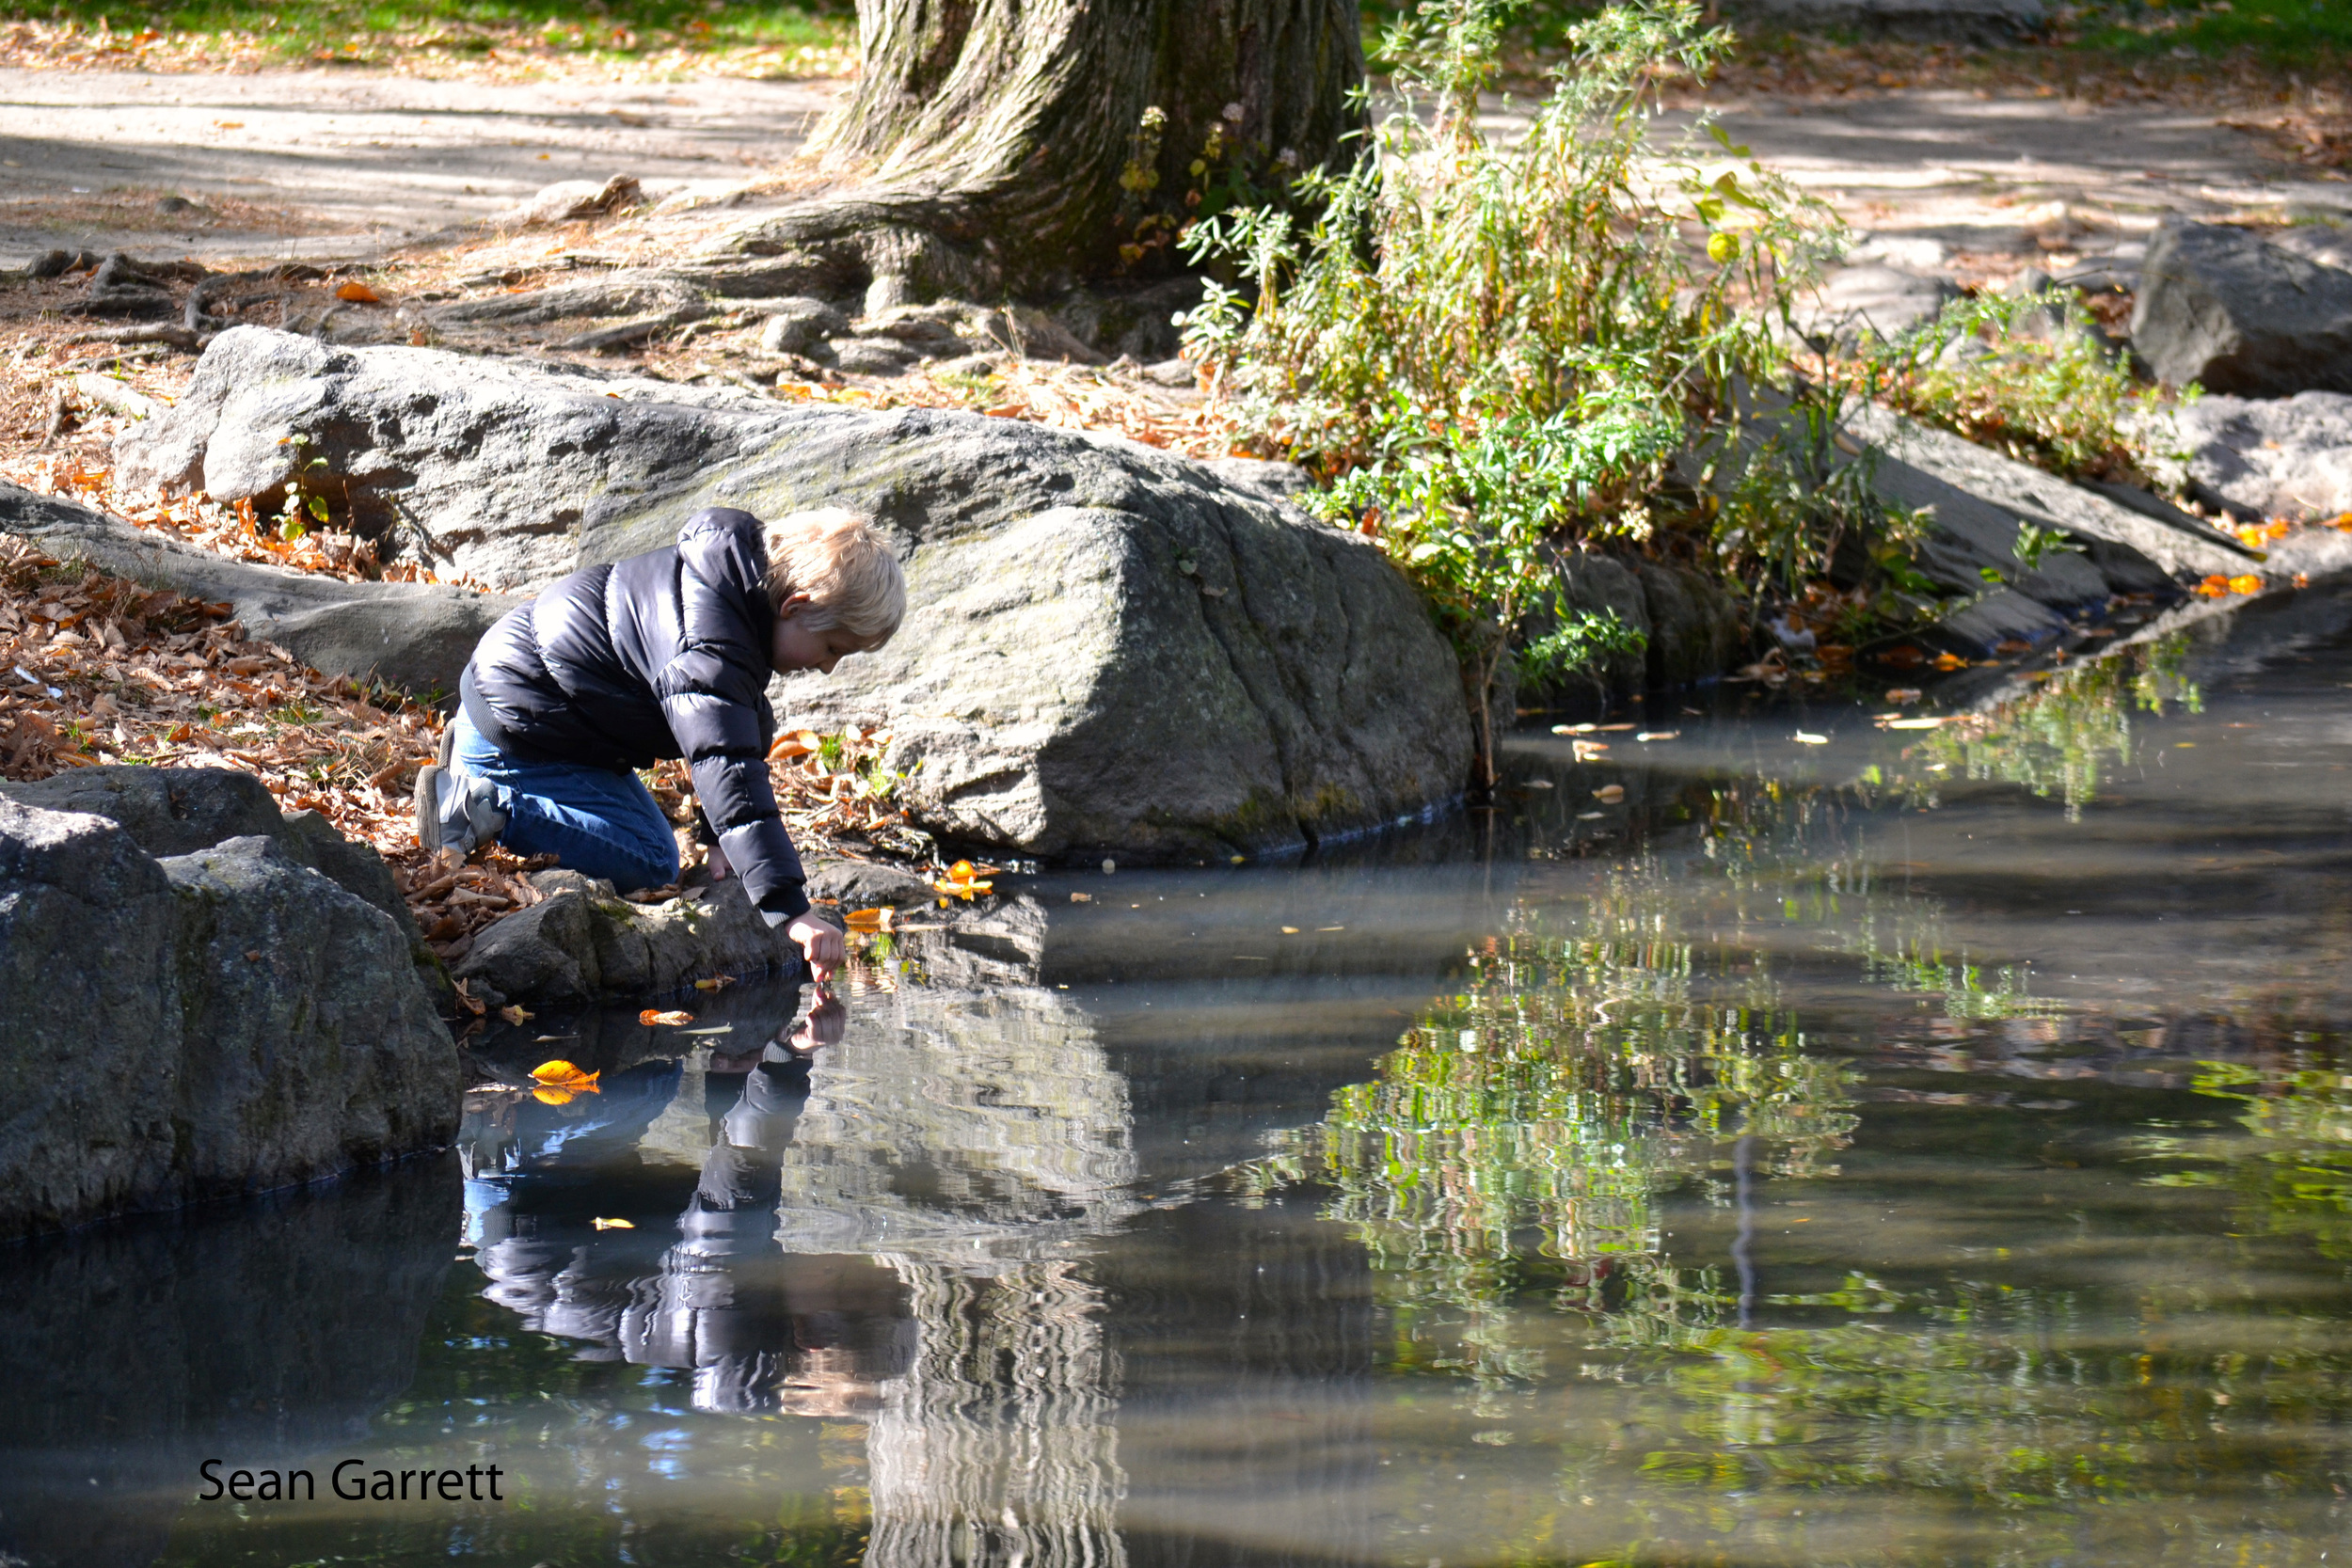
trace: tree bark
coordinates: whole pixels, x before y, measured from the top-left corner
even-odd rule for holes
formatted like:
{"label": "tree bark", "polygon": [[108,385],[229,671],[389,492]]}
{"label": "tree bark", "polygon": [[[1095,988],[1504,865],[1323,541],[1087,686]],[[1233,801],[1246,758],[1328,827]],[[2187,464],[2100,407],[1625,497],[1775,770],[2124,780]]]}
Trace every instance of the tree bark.
{"label": "tree bark", "polygon": [[936,295],[1042,291],[1078,277],[1161,268],[1176,228],[1240,178],[1273,195],[1304,169],[1350,158],[1342,139],[1363,120],[1350,95],[1364,80],[1359,16],[1352,0],[858,0],[863,76],[816,144],[835,185],[733,236],[737,249],[768,254],[797,250],[862,265],[873,307]]}

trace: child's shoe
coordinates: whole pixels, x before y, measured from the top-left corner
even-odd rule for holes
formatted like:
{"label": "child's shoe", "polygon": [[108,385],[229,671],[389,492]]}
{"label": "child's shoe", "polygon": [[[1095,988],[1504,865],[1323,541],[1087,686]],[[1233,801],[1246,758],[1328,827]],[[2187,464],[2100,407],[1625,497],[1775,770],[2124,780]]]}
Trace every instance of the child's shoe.
{"label": "child's shoe", "polygon": [[497,804],[495,788],[485,781],[457,772],[453,765],[453,733],[445,729],[437,762],[421,767],[414,790],[414,827],[419,845],[431,854],[449,847],[463,856],[497,839],[507,824],[507,816]]}

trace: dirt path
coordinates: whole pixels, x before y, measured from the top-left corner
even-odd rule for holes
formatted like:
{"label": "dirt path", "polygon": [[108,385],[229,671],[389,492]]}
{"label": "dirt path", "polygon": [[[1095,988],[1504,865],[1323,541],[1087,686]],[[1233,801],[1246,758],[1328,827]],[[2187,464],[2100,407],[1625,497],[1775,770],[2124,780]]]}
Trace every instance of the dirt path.
{"label": "dirt path", "polygon": [[552,181],[634,173],[656,194],[692,184],[723,189],[794,154],[838,84],[709,78],[672,86],[565,80],[510,86],[332,71],[232,75],[0,70],[0,265],[17,265],[52,245],[192,256],[359,257],[462,221],[495,215]]}
{"label": "dirt path", "polygon": [[1888,263],[1923,271],[1949,271],[1967,283],[2000,277],[2031,261],[2048,267],[2111,254],[2137,262],[2137,247],[2165,214],[2281,222],[2352,220],[2352,182],[2340,172],[2299,165],[2271,139],[2223,124],[2215,115],[2160,103],[2096,104],[2056,97],[1980,97],[1963,91],[1923,89],[1841,100],[1759,99],[1726,107],[1722,121],[1730,135],[1801,184],[1835,203]]}
{"label": "dirt path", "polygon": [[[0,70],[0,265],[59,245],[179,254],[358,258],[419,235],[507,210],[550,181],[633,173],[654,189],[726,189],[792,155],[841,84],[706,77],[666,86],[566,79],[506,86],[337,70],[234,75]],[[1724,105],[1725,126],[1768,160],[1832,200],[1897,263],[1993,277],[2044,256],[2096,256],[2132,245],[2168,211],[2201,216],[2352,217],[2352,183],[2341,172],[2296,165],[2273,142],[2186,107],[1922,88],[1822,99],[1756,97]]]}

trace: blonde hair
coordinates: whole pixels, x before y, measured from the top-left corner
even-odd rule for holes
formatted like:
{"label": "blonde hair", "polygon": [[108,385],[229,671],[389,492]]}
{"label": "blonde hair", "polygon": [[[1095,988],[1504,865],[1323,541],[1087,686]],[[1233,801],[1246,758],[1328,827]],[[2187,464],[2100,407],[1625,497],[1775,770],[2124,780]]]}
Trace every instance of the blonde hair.
{"label": "blonde hair", "polygon": [[896,631],[905,612],[904,578],[894,553],[871,516],[841,508],[824,508],[797,513],[767,525],[763,536],[770,562],[765,584],[771,602],[779,610],[794,594],[807,594],[809,604],[797,613],[813,631],[840,627],[870,645],[879,645]]}

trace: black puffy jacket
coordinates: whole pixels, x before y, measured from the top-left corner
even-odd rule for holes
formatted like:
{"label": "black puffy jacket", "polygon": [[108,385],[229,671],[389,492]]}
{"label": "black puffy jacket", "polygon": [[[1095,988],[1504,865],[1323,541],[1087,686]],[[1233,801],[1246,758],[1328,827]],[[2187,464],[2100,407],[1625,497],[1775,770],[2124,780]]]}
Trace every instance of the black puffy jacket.
{"label": "black puffy jacket", "polygon": [[672,546],[569,575],[501,620],[480,641],[460,682],[465,712],[486,739],[516,759],[578,764],[622,771],[681,756],[691,764],[698,803],[755,904],[788,918],[805,912],[804,874],[776,807],[766,759],[776,723],[765,694],[775,614],[762,583],[768,565],[759,521],[745,512],[714,507],[691,515]]}

